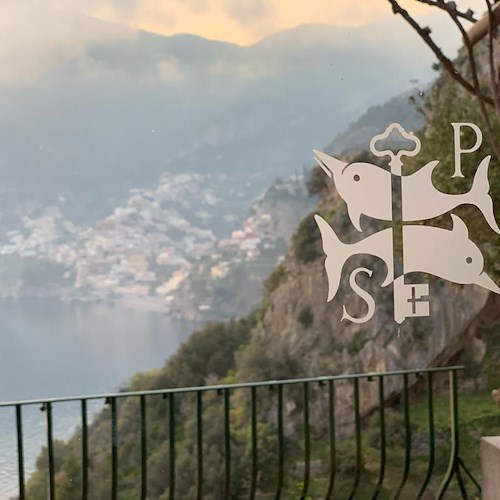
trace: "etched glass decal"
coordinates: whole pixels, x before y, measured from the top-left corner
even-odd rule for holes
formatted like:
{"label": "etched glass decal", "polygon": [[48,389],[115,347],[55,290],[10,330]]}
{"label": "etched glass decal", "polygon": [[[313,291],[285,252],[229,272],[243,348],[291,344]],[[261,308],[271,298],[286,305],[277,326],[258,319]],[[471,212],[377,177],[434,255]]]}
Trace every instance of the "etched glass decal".
{"label": "etched glass decal", "polygon": [[[382,287],[393,283],[394,319],[399,325],[407,318],[430,315],[429,285],[425,283],[406,283],[405,275],[416,272],[427,273],[457,284],[475,284],[500,295],[500,289],[484,270],[484,260],[481,251],[469,237],[469,231],[465,223],[458,215],[451,213],[452,230],[416,224],[445,214],[464,204],[471,204],[478,208],[493,231],[500,234],[500,229],[495,218],[493,204],[489,191],[488,172],[491,156],[486,155],[478,165],[470,191],[463,194],[449,194],[439,191],[432,182],[432,172],[439,167],[439,160],[431,161],[410,175],[403,175],[403,157],[417,156],[420,151],[422,142],[411,132],[406,132],[400,124],[392,123],[383,133],[373,137],[370,143],[370,152],[377,157],[389,157],[390,172],[377,165],[363,162],[347,163],[319,151],[314,151],[315,159],[334,184],[337,191],[346,204],[350,222],[362,234],[361,215],[393,223],[392,227],[381,230],[351,244],[345,244],[326,220],[316,213],[315,219],[321,233],[328,284],[328,301],[332,300],[338,292],[344,264],[352,255],[365,254],[380,258],[388,268]],[[453,123],[455,168],[452,177],[464,177],[461,166],[461,155],[477,151],[482,143],[482,132],[474,123]],[[373,271],[364,267],[359,267],[350,272],[349,285],[367,303],[368,311],[362,318],[351,317],[344,304],[342,318],[357,323],[364,323],[373,317],[376,308],[374,298],[356,283],[356,277],[360,272],[372,277]],[[398,133],[402,139],[413,143],[413,149],[401,149],[396,152],[378,147],[393,133]],[[476,135],[475,145],[464,149],[460,141],[462,127],[469,127]],[[394,255],[399,248],[400,255]]]}

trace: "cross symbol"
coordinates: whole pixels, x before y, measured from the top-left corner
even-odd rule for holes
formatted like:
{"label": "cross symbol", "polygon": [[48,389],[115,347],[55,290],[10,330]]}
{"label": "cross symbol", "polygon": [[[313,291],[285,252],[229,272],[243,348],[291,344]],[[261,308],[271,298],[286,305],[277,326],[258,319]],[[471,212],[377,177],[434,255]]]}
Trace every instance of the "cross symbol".
{"label": "cross symbol", "polygon": [[428,296],[423,296],[419,298],[416,297],[416,288],[415,286],[411,286],[411,298],[407,299],[407,303],[411,303],[412,307],[412,314],[416,315],[416,306],[418,302],[427,302],[428,300]]}

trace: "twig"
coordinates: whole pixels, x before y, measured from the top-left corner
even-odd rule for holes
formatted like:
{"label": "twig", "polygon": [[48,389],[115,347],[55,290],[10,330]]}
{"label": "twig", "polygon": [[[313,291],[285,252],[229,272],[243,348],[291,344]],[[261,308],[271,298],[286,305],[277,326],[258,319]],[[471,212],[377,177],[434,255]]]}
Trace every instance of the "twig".
{"label": "twig", "polygon": [[439,47],[435,43],[430,35],[430,30],[422,27],[414,20],[408,12],[400,6],[397,0],[388,0],[395,14],[400,14],[405,20],[419,35],[433,52],[450,76],[466,90],[473,95],[480,97],[484,102],[492,106],[494,105],[493,99],[479,91],[458,72],[450,59],[447,58]]}
{"label": "twig", "polygon": [[494,28],[494,20],[492,6],[490,0],[485,0],[487,6],[488,12],[489,21],[488,30],[489,37],[488,42],[488,49],[490,72],[490,81],[491,91],[493,96],[497,117],[497,119],[500,123],[500,86],[498,82],[497,84],[497,79],[495,67],[494,48],[494,41],[496,28]]}
{"label": "twig", "polygon": [[418,2],[439,8],[443,10],[450,11],[448,10],[453,9],[458,17],[463,18],[472,23],[476,23],[478,20],[474,16],[473,11],[469,9],[467,12],[462,12],[457,9],[455,5],[449,3],[442,0],[415,0]]}
{"label": "twig", "polygon": [[456,14],[451,8],[448,13],[453,21],[461,32],[468,55],[469,64],[473,81],[473,85],[478,102],[482,118],[494,152],[496,157],[500,159],[500,150],[494,135],[493,129],[489,115],[486,109],[483,97],[480,88],[480,84],[477,69],[476,61],[474,55],[474,49],[467,33]]}

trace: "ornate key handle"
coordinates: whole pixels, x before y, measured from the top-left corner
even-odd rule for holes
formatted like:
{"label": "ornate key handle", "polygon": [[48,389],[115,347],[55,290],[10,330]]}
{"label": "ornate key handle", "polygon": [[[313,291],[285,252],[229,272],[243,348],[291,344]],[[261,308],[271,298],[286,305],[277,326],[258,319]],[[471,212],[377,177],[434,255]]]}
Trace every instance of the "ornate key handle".
{"label": "ornate key handle", "polygon": [[[373,137],[370,142],[370,151],[377,157],[390,156],[389,166],[391,167],[391,173],[395,175],[402,176],[402,168],[403,162],[401,158],[403,156],[411,157],[415,156],[420,152],[421,146],[420,140],[411,132],[406,132],[404,128],[398,123],[391,123],[383,133]],[[412,141],[415,145],[414,150],[401,150],[396,153],[388,149],[379,151],[376,147],[377,142],[387,139],[394,130],[398,131],[402,138]]]}

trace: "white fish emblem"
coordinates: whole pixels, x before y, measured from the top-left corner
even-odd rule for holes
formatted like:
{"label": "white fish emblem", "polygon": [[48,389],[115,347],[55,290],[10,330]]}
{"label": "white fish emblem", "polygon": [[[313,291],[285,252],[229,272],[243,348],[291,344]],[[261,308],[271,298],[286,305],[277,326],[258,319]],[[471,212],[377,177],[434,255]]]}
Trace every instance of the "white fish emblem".
{"label": "white fish emblem", "polygon": [[[478,247],[468,238],[468,230],[464,222],[457,215],[451,215],[453,223],[453,230],[417,225],[403,225],[403,261],[404,273],[423,272],[460,284],[476,284],[500,295],[500,289],[484,271],[484,259]],[[346,261],[353,255],[368,254],[382,259],[387,267],[387,274],[382,286],[387,286],[394,280],[393,265],[392,228],[384,229],[353,244],[345,244],[340,240],[331,226],[320,216],[316,214],[315,219],[321,233],[324,253],[326,254],[325,267],[327,273],[329,288],[327,301],[332,300],[338,291],[343,267]]]}
{"label": "white fish emblem", "polygon": [[[492,200],[489,194],[488,168],[492,156],[486,156],[478,166],[471,190],[463,194],[446,194],[436,189],[432,183],[432,173],[440,161],[431,161],[416,172],[401,179],[403,221],[408,222],[427,220],[448,212],[461,205],[468,204],[475,205],[482,213],[489,225],[496,233],[500,234],[500,228],[495,219]],[[337,190],[347,205],[350,220],[357,230],[361,232],[360,219],[362,214],[376,219],[388,221],[392,220],[391,173],[374,164],[359,162],[349,164],[314,149],[315,159],[328,176],[333,179]]]}

